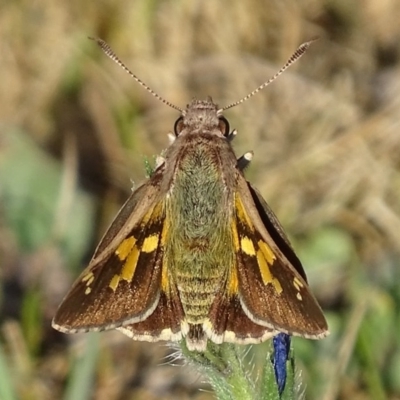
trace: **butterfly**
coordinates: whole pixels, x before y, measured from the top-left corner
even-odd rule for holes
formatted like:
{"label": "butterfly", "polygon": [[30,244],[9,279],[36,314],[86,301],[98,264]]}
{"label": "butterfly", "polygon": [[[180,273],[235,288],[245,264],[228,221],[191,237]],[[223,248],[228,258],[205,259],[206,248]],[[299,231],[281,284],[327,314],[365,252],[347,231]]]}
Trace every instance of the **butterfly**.
{"label": "butterfly", "polygon": [[117,329],[134,339],[148,341],[186,341],[187,350],[205,352],[208,341],[218,344],[225,342],[247,344],[265,341],[280,332],[312,339],[320,339],[328,334],[327,324],[321,308],[309,288],[304,270],[278,220],[258,191],[244,178],[244,171],[253,156],[250,152],[237,159],[231,144],[236,132],[231,130],[222,112],[246,100],[271,82],[306,51],[310,42],[301,45],[277,74],[243,99],[224,108],[220,108],[211,100],[194,100],[183,110],[164,100],[133,75],[102,40],[96,39],[106,54],[120,65],[155,96],[181,113],[175,124],[173,141],[166,150],[149,179],[134,190],[119,212],[98,246],[88,266],[78,278],[62,302],[53,321],[53,327],[65,333],[73,333]]}

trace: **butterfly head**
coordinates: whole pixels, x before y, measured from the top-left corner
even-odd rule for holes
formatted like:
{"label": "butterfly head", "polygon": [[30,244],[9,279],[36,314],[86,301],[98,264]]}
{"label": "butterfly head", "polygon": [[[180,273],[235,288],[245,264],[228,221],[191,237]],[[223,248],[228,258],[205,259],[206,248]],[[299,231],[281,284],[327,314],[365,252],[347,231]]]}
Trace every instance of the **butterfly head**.
{"label": "butterfly head", "polygon": [[219,131],[223,136],[227,136],[229,133],[229,123],[222,114],[222,111],[212,100],[210,96],[207,100],[201,100],[193,99],[182,112],[181,117],[176,121],[174,129],[175,135],[178,136],[184,132],[201,133],[204,131]]}

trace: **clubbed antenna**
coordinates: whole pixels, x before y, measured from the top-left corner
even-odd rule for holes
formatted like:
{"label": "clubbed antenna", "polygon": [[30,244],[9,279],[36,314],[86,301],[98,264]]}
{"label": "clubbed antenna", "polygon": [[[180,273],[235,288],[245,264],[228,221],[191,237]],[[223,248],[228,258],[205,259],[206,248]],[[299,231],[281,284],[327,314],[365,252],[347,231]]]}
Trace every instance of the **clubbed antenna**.
{"label": "clubbed antenna", "polygon": [[250,93],[241,99],[217,111],[221,113],[226,110],[236,106],[246,101],[260,91],[266,87],[282,74],[282,73],[299,59],[307,50],[311,44],[318,39],[314,39],[300,45],[297,49],[292,55],[281,69],[272,77]]}
{"label": "clubbed antenna", "polygon": [[179,107],[169,102],[163,98],[155,92],[140,79],[129,70],[125,65],[118,57],[107,43],[103,39],[89,37],[89,39],[94,40],[108,57],[118,64],[122,68],[136,81],[158,100],[174,109],[179,111],[183,114],[183,110]]}

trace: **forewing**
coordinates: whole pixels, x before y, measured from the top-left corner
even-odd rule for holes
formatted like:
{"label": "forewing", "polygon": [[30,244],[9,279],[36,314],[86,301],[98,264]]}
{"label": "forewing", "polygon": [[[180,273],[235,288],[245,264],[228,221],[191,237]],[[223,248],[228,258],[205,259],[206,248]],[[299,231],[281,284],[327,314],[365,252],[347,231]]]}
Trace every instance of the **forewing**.
{"label": "forewing", "polygon": [[[294,251],[292,246],[283,228],[273,211],[262,197],[258,190],[252,186],[249,182],[246,183],[255,207],[254,213],[258,215],[261,223],[260,227],[260,231],[266,230],[273,241],[285,256],[290,263],[303,278],[307,283],[307,278],[305,272],[301,263]],[[251,210],[252,205],[249,205]]]}
{"label": "forewing", "polygon": [[250,185],[240,176],[235,202],[236,216],[236,222],[235,243],[237,258],[238,289],[241,304],[247,316],[255,323],[280,331],[310,338],[319,338],[328,334],[327,325],[321,309],[306,283],[305,274],[300,262],[294,253],[288,241],[276,219],[272,220],[269,208],[265,209],[265,203]]}
{"label": "forewing", "polygon": [[155,309],[159,301],[163,253],[162,238],[164,223],[164,213],[162,200],[159,195],[159,188],[156,174],[148,183],[136,189],[122,208],[116,218],[100,243],[91,262],[79,277],[61,304],[53,321],[53,325],[56,329],[68,333],[73,333],[91,330],[102,330],[115,328],[124,324],[141,321],[149,316]]}

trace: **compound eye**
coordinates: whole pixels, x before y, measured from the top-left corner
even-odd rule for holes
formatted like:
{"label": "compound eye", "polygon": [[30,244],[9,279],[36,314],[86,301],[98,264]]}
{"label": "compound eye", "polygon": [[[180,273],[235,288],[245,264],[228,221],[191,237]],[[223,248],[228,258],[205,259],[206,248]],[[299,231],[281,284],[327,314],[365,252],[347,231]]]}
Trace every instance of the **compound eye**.
{"label": "compound eye", "polygon": [[229,128],[229,123],[225,117],[221,116],[219,118],[219,122],[218,126],[222,134],[226,137],[229,135],[229,131],[230,127]]}
{"label": "compound eye", "polygon": [[174,127],[174,132],[176,136],[180,136],[179,135],[182,131],[184,127],[183,121],[183,117],[181,115],[176,121]]}

